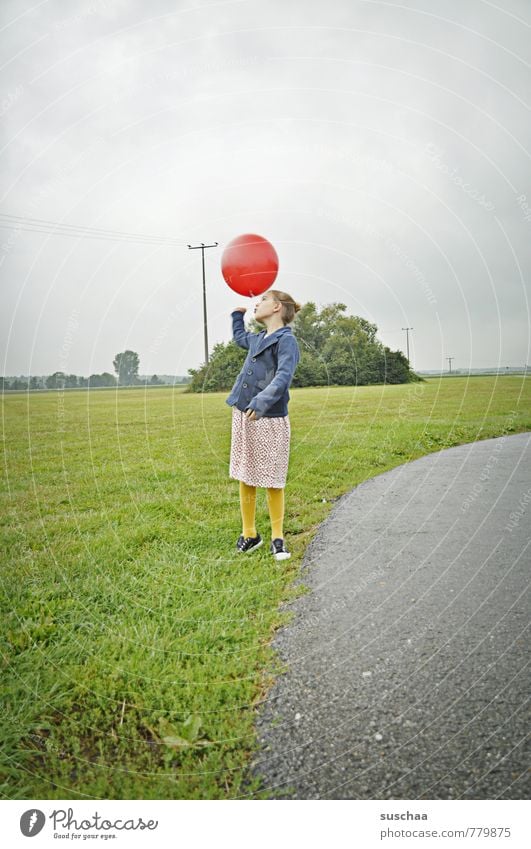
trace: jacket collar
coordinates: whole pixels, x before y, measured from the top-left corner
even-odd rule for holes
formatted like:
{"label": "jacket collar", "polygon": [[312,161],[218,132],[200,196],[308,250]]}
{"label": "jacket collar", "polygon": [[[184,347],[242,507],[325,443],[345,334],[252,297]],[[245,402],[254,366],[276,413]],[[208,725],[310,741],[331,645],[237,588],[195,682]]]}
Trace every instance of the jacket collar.
{"label": "jacket collar", "polygon": [[282,327],[278,328],[265,338],[266,331],[265,329],[258,334],[258,339],[256,351],[255,353],[260,353],[271,344],[278,340],[279,336],[285,333],[292,333],[292,329],[289,325],[285,325]]}

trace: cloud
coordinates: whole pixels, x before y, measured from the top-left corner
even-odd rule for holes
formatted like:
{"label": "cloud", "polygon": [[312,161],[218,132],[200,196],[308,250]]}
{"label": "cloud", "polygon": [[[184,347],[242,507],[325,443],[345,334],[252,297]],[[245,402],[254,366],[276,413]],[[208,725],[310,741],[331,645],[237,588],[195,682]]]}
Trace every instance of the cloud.
{"label": "cloud", "polygon": [[126,342],[146,357],[165,315],[180,303],[173,334],[150,355],[154,372],[170,373],[177,358],[181,374],[202,360],[202,298],[199,257],[185,247],[188,241],[219,241],[207,260],[210,343],[228,339],[233,296],[221,280],[219,261],[223,244],[241,232],[261,232],[276,244],[281,260],[280,284],[303,301],[345,301],[349,310],[376,322],[386,345],[404,348],[403,326],[412,326],[413,361],[418,368],[438,368],[451,348],[455,367],[522,364],[528,359],[528,312],[524,282],[529,274],[529,225],[517,197],[525,192],[528,171],[525,44],[521,19],[528,16],[527,5],[513,1],[500,10],[480,4],[447,3],[437,16],[412,5],[338,2],[322,3],[239,2],[187,4],[101,2],[2,6],[8,62],[1,85],[4,132],[2,175],[4,210],[19,215],[182,238],[183,247],[153,251],[145,247],[21,233],[1,252],[5,310],[1,319],[6,373],[53,372],[70,313],[78,308],[82,319],[70,354],[72,372],[109,370],[113,354]]}

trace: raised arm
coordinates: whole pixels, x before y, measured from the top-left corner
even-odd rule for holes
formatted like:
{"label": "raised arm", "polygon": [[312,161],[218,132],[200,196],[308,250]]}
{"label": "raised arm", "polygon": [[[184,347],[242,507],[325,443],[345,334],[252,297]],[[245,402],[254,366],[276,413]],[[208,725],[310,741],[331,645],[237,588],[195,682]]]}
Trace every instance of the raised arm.
{"label": "raised arm", "polygon": [[251,334],[245,330],[243,314],[243,308],[239,308],[231,312],[233,338],[238,346],[244,349],[249,349],[249,339]]}

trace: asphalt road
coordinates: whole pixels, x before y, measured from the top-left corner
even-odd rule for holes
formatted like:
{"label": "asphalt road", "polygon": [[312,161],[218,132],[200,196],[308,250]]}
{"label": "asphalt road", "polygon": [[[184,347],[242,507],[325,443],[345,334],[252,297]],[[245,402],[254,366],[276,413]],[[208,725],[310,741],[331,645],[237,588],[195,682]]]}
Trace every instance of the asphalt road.
{"label": "asphalt road", "polygon": [[278,799],[527,799],[530,791],[528,768],[529,668],[528,645],[531,548],[531,432],[451,448],[408,463],[361,484],[338,500],[307,550],[300,579],[312,591],[286,606],[296,614],[292,622],[277,632],[273,645],[290,668],[278,677],[256,719],[261,748],[249,770]]}

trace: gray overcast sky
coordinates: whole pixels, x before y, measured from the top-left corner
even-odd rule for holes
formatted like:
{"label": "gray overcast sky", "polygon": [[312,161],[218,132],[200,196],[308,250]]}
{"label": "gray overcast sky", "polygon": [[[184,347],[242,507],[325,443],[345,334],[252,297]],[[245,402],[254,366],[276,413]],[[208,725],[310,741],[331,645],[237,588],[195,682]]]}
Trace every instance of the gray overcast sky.
{"label": "gray overcast sky", "polygon": [[411,362],[418,369],[445,368],[450,354],[455,368],[530,363],[528,305],[531,239],[530,120],[531,2],[522,0],[495,3],[484,0],[231,0],[227,2],[91,0],[80,2],[2,0],[1,156],[3,213],[104,228],[177,237],[184,247],[164,247],[0,230],[2,293],[0,324],[4,374],[46,374],[59,369],[84,375],[111,369],[114,354],[129,347],[140,353],[140,373],[183,374],[203,361],[201,252],[187,250],[186,242],[218,241],[221,247],[207,251],[207,291],[210,346],[230,339],[230,310],[250,300],[233,293],[224,282],[219,268],[223,246],[240,233],[257,232],[274,242],[281,265],[275,286],[319,307],[337,300],[377,325],[382,343],[405,351],[405,326],[411,326]]}

